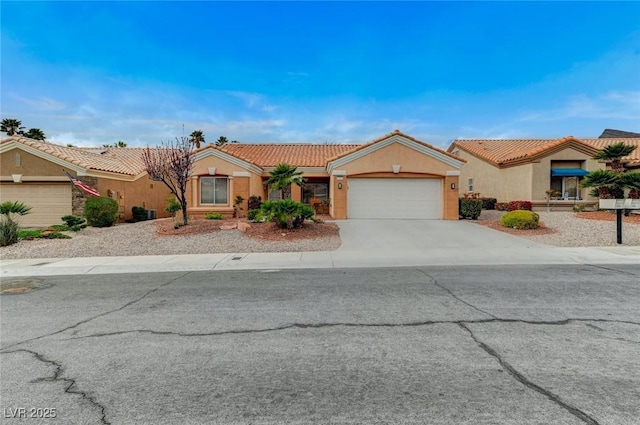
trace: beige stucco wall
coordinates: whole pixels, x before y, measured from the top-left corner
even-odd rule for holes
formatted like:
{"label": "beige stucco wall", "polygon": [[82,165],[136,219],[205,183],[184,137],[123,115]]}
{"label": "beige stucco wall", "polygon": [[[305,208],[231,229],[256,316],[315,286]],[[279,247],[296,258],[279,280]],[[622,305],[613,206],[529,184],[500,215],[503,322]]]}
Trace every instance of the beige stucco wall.
{"label": "beige stucco wall", "polygon": [[531,194],[532,168],[531,164],[527,164],[515,167],[501,169],[460,149],[459,157],[467,160],[466,164],[462,166],[461,170],[459,186],[459,195],[462,196],[468,192],[468,179],[473,178],[473,192],[478,193],[483,197],[491,197],[495,198],[500,202],[506,202],[514,200],[531,200]]}
{"label": "beige stucco wall", "polygon": [[157,210],[157,218],[168,217],[171,215],[164,211],[167,204],[166,199],[172,196],[170,190],[161,182],[153,181],[149,179],[148,175],[144,174],[134,181],[126,181],[111,179],[103,177],[98,178],[95,188],[100,192],[101,196],[110,197],[118,201],[120,208],[120,218],[125,220],[132,218],[132,207],[136,206],[143,207],[149,210]]}
{"label": "beige stucco wall", "polygon": [[[16,148],[8,151],[0,155],[0,168],[2,176],[10,176],[13,174],[21,174],[24,176],[51,176],[66,177],[63,171],[64,167],[27,152],[21,149]],[[20,165],[16,167],[14,156],[17,153],[20,157]],[[43,178],[41,181],[47,180]]]}

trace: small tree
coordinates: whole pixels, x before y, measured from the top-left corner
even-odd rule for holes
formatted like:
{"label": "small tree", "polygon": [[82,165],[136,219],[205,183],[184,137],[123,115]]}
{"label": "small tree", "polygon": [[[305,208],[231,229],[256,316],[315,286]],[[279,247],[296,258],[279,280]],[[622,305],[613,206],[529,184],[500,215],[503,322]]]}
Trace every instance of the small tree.
{"label": "small tree", "polygon": [[190,139],[186,137],[181,137],[180,139],[176,138],[174,142],[161,143],[161,146],[153,149],[148,148],[143,151],[143,159],[147,173],[152,180],[161,182],[167,186],[171,192],[176,198],[182,207],[183,219],[183,224],[188,225],[187,204],[187,200],[186,196],[187,186],[192,173],[194,162],[194,156],[192,152]]}
{"label": "small tree", "polygon": [[265,181],[265,185],[269,186],[272,190],[281,190],[283,194],[283,199],[291,199],[291,185],[294,184],[302,188],[304,187],[304,180],[302,176],[303,172],[296,169],[297,168],[285,163],[281,163],[275,167],[273,171],[270,172],[270,177]]}

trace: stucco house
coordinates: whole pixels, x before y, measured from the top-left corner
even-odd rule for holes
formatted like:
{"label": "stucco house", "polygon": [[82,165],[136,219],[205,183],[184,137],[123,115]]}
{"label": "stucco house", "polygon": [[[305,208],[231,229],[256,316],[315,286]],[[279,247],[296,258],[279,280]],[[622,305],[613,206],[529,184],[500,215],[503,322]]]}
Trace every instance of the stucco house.
{"label": "stucco house", "polygon": [[144,166],[141,148],[85,148],[67,147],[17,136],[11,136],[0,141],[0,202],[11,201],[20,201],[32,207],[31,213],[23,217],[23,226],[42,227],[61,222],[60,217],[69,214],[82,215],[86,196],[72,184],[65,172],[98,190],[102,196],[110,196],[119,202],[119,217],[123,220],[131,218],[131,208],[136,205],[157,211],[158,216],[167,216],[163,209],[170,194],[163,184],[149,180]]}
{"label": "stucco house", "polygon": [[624,158],[623,162],[628,169],[640,167],[640,138],[579,138],[568,136],[557,139],[457,139],[448,147],[448,152],[466,160],[466,165],[461,169],[460,182],[460,196],[469,193],[479,193],[484,197],[494,197],[500,202],[516,200],[530,200],[537,209],[547,206],[547,191],[554,190],[560,194],[553,201],[554,206],[569,208],[576,204],[591,205],[597,200],[589,195],[590,189],[580,188],[580,181],[588,172],[608,167],[604,162],[592,159],[594,155],[607,145],[621,142],[639,147],[628,157]]}
{"label": "stucco house", "polygon": [[[189,217],[201,217],[210,212],[219,212],[226,216],[233,215],[233,202],[238,195],[244,199],[242,207],[246,214],[249,196],[260,196],[263,200],[280,198],[280,192],[272,191],[263,184],[277,164],[288,163],[302,171],[306,182],[304,189],[292,186],[292,199],[307,203],[313,198],[330,200],[330,216],[336,219],[360,218],[437,219],[458,220],[458,179],[465,160],[396,130],[366,144],[227,144],[222,146],[208,145],[194,151],[194,167],[187,194]],[[30,226],[46,226],[60,221],[60,217],[66,214],[82,214],[84,197],[69,181],[65,170],[99,191],[102,196],[110,196],[119,201],[121,219],[131,218],[131,207],[140,206],[157,211],[157,217],[167,216],[164,210],[169,193],[163,184],[149,179],[142,160],[142,148],[84,148],[66,147],[16,136],[0,141],[0,201],[19,200],[33,207],[32,214],[25,216],[24,224]]]}
{"label": "stucco house", "polygon": [[242,206],[246,212],[248,196],[260,196],[264,199],[278,199],[281,193],[269,190],[264,183],[275,166],[281,163],[287,163],[301,170],[306,181],[305,188],[292,187],[292,200],[308,203],[311,198],[330,199],[330,215],[336,219],[360,218],[437,219],[458,220],[458,177],[465,160],[397,131],[362,145],[302,144],[227,144],[220,147],[209,145],[195,151],[195,166],[188,194],[190,216],[201,216],[210,211],[230,214],[233,209],[233,201],[238,194],[245,200]]}

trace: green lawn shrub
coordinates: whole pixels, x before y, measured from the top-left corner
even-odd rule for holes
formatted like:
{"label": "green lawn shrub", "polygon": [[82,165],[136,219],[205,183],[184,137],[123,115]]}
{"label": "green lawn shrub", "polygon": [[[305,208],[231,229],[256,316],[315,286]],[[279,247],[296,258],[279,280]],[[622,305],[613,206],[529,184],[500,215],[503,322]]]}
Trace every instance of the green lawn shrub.
{"label": "green lawn shrub", "polygon": [[260,211],[260,209],[249,209],[247,213],[247,220],[254,222],[255,222],[258,215]]}
{"label": "green lawn shrub", "polygon": [[459,198],[459,212],[460,216],[464,219],[469,219],[474,220],[478,219],[479,215],[481,214],[483,202],[481,199],[463,198]]}
{"label": "green lawn shrub", "polygon": [[517,210],[505,213],[501,218],[501,223],[503,227],[513,228],[520,229],[534,229],[539,227],[539,216],[537,213],[527,210]]}
{"label": "green lawn shrub", "polygon": [[208,220],[221,220],[224,218],[222,214],[220,213],[214,212],[210,212],[205,214],[204,218]]}
{"label": "green lawn shrub", "polygon": [[148,212],[147,211],[144,207],[134,206],[132,208],[132,217],[135,222],[147,220],[148,216]]}
{"label": "green lawn shrub", "polygon": [[85,216],[89,225],[95,227],[110,227],[117,221],[118,205],[117,201],[111,198],[105,197],[94,197],[87,200],[85,204],[84,213]]}
{"label": "green lawn shrub", "polygon": [[288,229],[301,228],[305,220],[311,220],[315,214],[313,210],[310,206],[288,199],[275,201],[267,201],[262,203],[260,211],[256,218],[259,221],[274,221],[279,228]]}
{"label": "green lawn shrub", "polygon": [[69,228],[76,226],[82,226],[86,227],[86,219],[82,217],[73,215],[66,215],[60,218]]}

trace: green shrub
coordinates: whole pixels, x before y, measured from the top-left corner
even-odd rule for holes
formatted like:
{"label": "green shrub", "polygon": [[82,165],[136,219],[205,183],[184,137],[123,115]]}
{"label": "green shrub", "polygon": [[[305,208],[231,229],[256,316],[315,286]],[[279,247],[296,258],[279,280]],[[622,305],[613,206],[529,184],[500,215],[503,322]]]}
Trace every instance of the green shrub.
{"label": "green shrub", "polygon": [[576,212],[584,212],[586,208],[585,205],[574,205],[573,207],[573,211]]}
{"label": "green shrub", "polygon": [[134,206],[132,208],[132,214],[133,220],[137,222],[139,221],[143,221],[147,220],[148,216],[148,212],[147,211],[144,207]]}
{"label": "green shrub", "polygon": [[66,224],[56,224],[48,227],[48,229],[49,229],[60,232],[61,231],[68,231],[72,229]]}
{"label": "green shrub", "polygon": [[505,213],[501,218],[501,222],[502,226],[511,228],[522,229],[534,229],[539,227],[539,216],[537,213],[527,210],[517,210]]}
{"label": "green shrub", "polygon": [[173,216],[175,216],[177,212],[181,210],[181,206],[177,199],[174,197],[170,197],[165,201],[167,201],[167,205],[165,208],[165,212],[169,213]]}
{"label": "green shrub", "polygon": [[496,198],[480,198],[482,202],[482,209],[487,210],[494,210],[496,206],[497,200]]}
{"label": "green shrub", "polygon": [[205,214],[204,218],[208,220],[221,220],[224,218],[222,214],[220,213],[214,212],[210,212]]}
{"label": "green shrub", "polygon": [[459,201],[459,210],[460,216],[464,219],[469,219],[476,220],[479,216],[481,214],[483,201],[479,199],[461,198]]}
{"label": "green shrub", "polygon": [[0,246],[7,246],[18,242],[19,238],[19,225],[17,222],[8,220],[0,220]]}
{"label": "green shrub", "polygon": [[258,215],[260,211],[259,209],[250,209],[247,213],[247,219],[250,221],[255,222]]}
{"label": "green shrub", "polygon": [[84,213],[85,216],[89,225],[95,227],[108,227],[113,225],[117,221],[118,204],[116,200],[106,197],[95,197],[87,200],[85,204]]}
{"label": "green shrub", "polygon": [[285,229],[300,228],[306,219],[312,219],[314,215],[313,209],[310,206],[288,199],[276,201],[267,201],[262,203],[260,211],[256,216],[256,220],[261,221],[274,221],[279,228]]}
{"label": "green shrub", "polygon": [[79,226],[77,225],[81,226],[84,225],[86,228],[86,222],[85,218],[79,216],[71,215],[66,215],[62,217],[61,218],[63,222],[65,222],[68,227]]}
{"label": "green shrub", "polygon": [[71,237],[65,234],[55,231],[51,232],[42,232],[38,237],[38,238],[45,239],[71,239]]}

